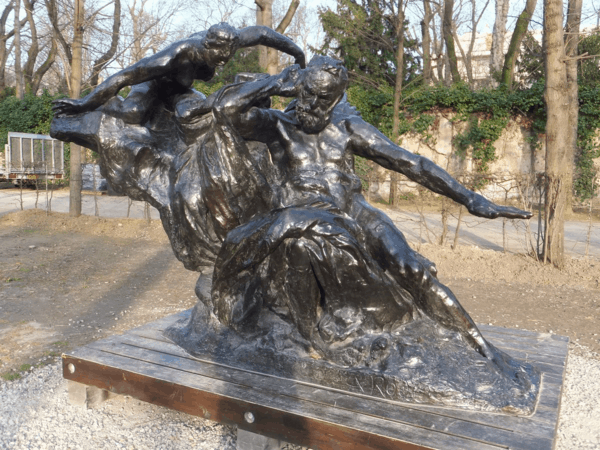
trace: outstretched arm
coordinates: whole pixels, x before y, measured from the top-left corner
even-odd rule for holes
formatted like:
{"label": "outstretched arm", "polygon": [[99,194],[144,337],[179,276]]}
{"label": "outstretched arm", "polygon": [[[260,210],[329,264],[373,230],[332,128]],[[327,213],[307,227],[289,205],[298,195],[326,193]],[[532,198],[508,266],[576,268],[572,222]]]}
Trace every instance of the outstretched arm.
{"label": "outstretched arm", "polygon": [[[187,87],[191,85],[200,67],[212,74],[215,65],[228,61],[235,53],[238,48],[259,45],[264,45],[287,53],[294,57],[297,63],[305,67],[305,57],[303,52],[293,41],[269,28],[261,26],[251,26],[238,31],[230,27],[233,32],[226,36],[221,36],[216,49],[211,48],[215,44],[203,33],[175,43],[154,55],[145,58],[133,65],[108,78],[83,99],[61,99],[54,102],[53,109],[56,115],[77,113],[94,110],[114,96],[125,86],[130,86],[167,76],[181,83]],[[220,25],[210,27],[218,29]]]}
{"label": "outstretched arm", "polygon": [[252,26],[240,30],[240,48],[259,45],[263,45],[291,55],[295,58],[295,64],[299,64],[302,69],[306,67],[304,52],[293,41],[270,28],[263,26]]}
{"label": "outstretched arm", "polygon": [[409,178],[434,192],[448,197],[465,206],[471,214],[486,218],[494,218],[501,217],[527,219],[531,217],[531,213],[517,208],[497,205],[463,186],[448,173],[430,160],[422,156],[414,154],[396,145],[373,126],[356,117],[349,120],[349,128],[352,134],[352,150],[358,155],[369,159],[388,169],[401,173]]}
{"label": "outstretched arm", "polygon": [[219,93],[213,104],[215,115],[226,117],[231,123],[245,138],[264,142],[268,142],[274,137],[276,121],[284,115],[279,111],[254,106],[259,104],[265,99],[275,95],[290,97],[296,96],[298,82],[302,72],[296,64],[285,69],[282,73],[252,81],[230,85],[223,88]]}
{"label": "outstretched arm", "polygon": [[80,99],[62,99],[54,101],[53,108],[55,114],[74,114],[94,110],[116,95],[123,87],[135,85],[173,73],[178,67],[178,60],[192,49],[184,42],[178,42],[151,56],[147,57],[109,77],[84,98]]}

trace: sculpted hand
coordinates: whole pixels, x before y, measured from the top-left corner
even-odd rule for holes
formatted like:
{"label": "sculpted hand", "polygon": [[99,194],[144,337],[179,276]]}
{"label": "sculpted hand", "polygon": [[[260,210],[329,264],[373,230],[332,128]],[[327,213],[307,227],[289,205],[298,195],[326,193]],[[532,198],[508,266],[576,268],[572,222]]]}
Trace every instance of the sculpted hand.
{"label": "sculpted hand", "polygon": [[65,98],[52,101],[52,109],[54,112],[55,116],[72,115],[87,111],[85,102],[81,99],[71,99]]}
{"label": "sculpted hand", "polygon": [[301,67],[299,68],[305,69],[306,67],[306,61],[304,53],[303,52],[301,53],[295,57],[295,65],[299,65]]}
{"label": "sculpted hand", "polygon": [[277,77],[280,89],[279,95],[289,97],[293,97],[297,95],[297,91],[299,87],[299,82],[302,71],[299,65],[293,65],[283,70]]}
{"label": "sculpted hand", "polygon": [[469,203],[465,205],[470,213],[476,216],[492,219],[503,217],[513,219],[528,219],[532,217],[532,213],[527,211],[521,210],[517,208],[509,206],[503,206],[497,205],[478,194],[476,194]]}

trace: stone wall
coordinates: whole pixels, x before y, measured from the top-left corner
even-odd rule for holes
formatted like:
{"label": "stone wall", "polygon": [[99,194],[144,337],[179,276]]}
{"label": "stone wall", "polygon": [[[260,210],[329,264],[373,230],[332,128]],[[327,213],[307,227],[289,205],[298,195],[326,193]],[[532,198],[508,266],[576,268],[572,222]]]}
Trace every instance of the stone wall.
{"label": "stone wall", "polygon": [[[534,150],[529,142],[530,132],[516,121],[511,121],[495,144],[497,159],[492,163],[487,174],[491,180],[480,192],[487,197],[496,201],[519,198],[519,190],[528,190],[527,194],[531,195],[537,175],[544,173],[545,153],[545,143],[543,137]],[[465,158],[458,154],[452,143],[454,136],[464,130],[467,124],[463,123],[454,124],[448,119],[452,117],[439,115],[430,132],[433,136],[427,144],[420,135],[403,134],[400,145],[410,151],[429,158],[459,180],[471,180],[474,174],[472,159],[468,153]],[[378,168],[376,175],[371,183],[370,195],[375,198],[379,197],[385,200],[389,199],[390,171]],[[399,185],[400,194],[416,193],[416,184],[402,176]],[[595,162],[600,169],[600,157]]]}

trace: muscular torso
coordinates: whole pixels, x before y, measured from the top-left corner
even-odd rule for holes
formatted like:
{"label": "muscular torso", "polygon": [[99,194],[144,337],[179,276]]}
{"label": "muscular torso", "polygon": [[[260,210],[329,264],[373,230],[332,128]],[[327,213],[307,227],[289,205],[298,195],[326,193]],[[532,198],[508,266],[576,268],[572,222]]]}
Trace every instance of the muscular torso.
{"label": "muscular torso", "polygon": [[353,165],[353,156],[350,149],[351,135],[345,128],[343,122],[330,123],[325,129],[318,133],[310,134],[303,132],[295,122],[279,121],[277,127],[280,143],[283,149],[283,155],[285,162],[281,200],[281,206],[296,206],[300,204],[306,204],[324,202],[332,204],[344,211],[348,211],[349,203],[353,195],[360,192],[361,186],[360,179],[355,175]]}

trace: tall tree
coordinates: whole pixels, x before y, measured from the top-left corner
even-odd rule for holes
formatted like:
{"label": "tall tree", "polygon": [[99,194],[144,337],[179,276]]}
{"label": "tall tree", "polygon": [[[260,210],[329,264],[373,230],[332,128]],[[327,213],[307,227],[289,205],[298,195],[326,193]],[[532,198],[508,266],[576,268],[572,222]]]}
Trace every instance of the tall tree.
{"label": "tall tree", "polygon": [[[260,46],[259,49],[259,62],[262,67],[266,68],[268,73],[273,75],[279,72],[279,55],[277,50]],[[273,28],[273,0],[254,0],[257,6],[256,15],[256,24]],[[300,0],[291,0],[286,13],[283,18],[275,29],[279,33],[283,34],[289,26],[300,3]]]}
{"label": "tall tree", "polygon": [[443,31],[444,41],[446,45],[446,53],[453,83],[461,82],[460,74],[458,70],[458,62],[456,54],[455,45],[453,34],[453,22],[454,0],[444,0],[443,21]]}
{"label": "tall tree", "polygon": [[[34,18],[34,9],[36,4],[36,0],[22,0],[26,11],[26,19],[28,23],[31,37],[31,42],[29,47],[27,60],[23,68],[23,75],[25,87],[25,92],[35,94],[38,90],[43,77],[54,63],[58,48],[54,34],[50,29],[46,40],[38,37],[36,22]],[[46,54],[46,58],[42,63],[38,65],[38,58],[42,49],[39,45],[45,46],[50,45],[50,49]]]}
{"label": "tall tree", "polygon": [[[323,32],[316,8],[309,8],[305,3],[299,6],[289,27],[286,31],[286,35],[293,39],[303,50],[307,56],[311,50],[311,46],[317,48],[322,45]],[[282,57],[287,58],[286,54],[282,54]],[[290,61],[292,61],[290,56]]]}
{"label": "tall tree", "polygon": [[504,46],[506,30],[506,26],[509,7],[509,0],[496,0],[495,17],[495,21],[493,29],[490,59],[490,73],[493,77],[502,70],[504,59]]}
{"label": "tall tree", "polygon": [[423,72],[423,81],[425,85],[431,84],[432,80],[431,48],[431,38],[430,29],[432,18],[432,14],[430,0],[423,0],[423,18],[420,23],[421,28],[422,42]]}
{"label": "tall tree", "polygon": [[[339,0],[336,12],[329,10],[320,10],[320,17],[325,33],[324,43],[321,52],[342,59],[349,71],[349,75],[352,80],[371,87],[378,88],[386,85],[394,88],[397,78],[398,35],[397,26],[398,21],[397,0],[393,2],[365,0],[360,4],[350,0]],[[416,75],[415,71],[419,64],[412,56],[410,52],[404,51],[402,57],[401,75],[406,82],[407,77],[411,79]],[[413,48],[415,42],[403,36],[404,49]]]}
{"label": "tall tree", "polygon": [[477,36],[477,31],[478,25],[488,6],[490,0],[483,1],[483,6],[478,12],[477,7],[477,2],[474,0],[470,0],[471,6],[470,29],[471,30],[470,37],[469,46],[465,52],[458,37],[456,28],[453,24],[453,34],[454,40],[460,52],[463,59],[463,62],[469,85],[474,87],[473,67],[472,58],[474,47]]}
{"label": "tall tree", "polygon": [[[74,11],[60,10],[57,0],[45,0],[53,30],[62,50],[65,62],[65,72],[70,71],[69,81],[69,97],[74,98],[79,98],[84,84],[84,75],[88,74],[92,80],[98,75],[100,68],[106,65],[114,53],[114,44],[118,36],[118,23],[120,19],[120,0],[111,0],[102,4],[95,10],[85,11],[84,0],[74,0]],[[111,3],[114,3],[114,12],[112,16],[112,32],[108,32],[111,36],[110,43],[106,52],[102,53],[103,42],[94,42],[86,41],[86,59],[93,61],[94,55],[100,55],[95,61],[94,65],[83,65],[84,49],[84,39],[87,33],[99,30],[98,19],[102,10]],[[72,216],[79,216],[81,212],[81,188],[82,184],[81,175],[81,147],[72,144],[70,159],[70,204],[69,211]]]}
{"label": "tall tree", "polygon": [[568,5],[565,32],[566,73],[568,86],[568,98],[569,120],[568,126],[569,138],[569,143],[567,149],[571,152],[567,156],[569,163],[565,187],[566,193],[566,203],[565,207],[567,211],[572,210],[573,178],[574,157],[577,146],[579,106],[578,90],[578,46],[580,39],[580,29],[582,9],[582,0],[569,0]]}
{"label": "tall tree", "polygon": [[16,97],[23,100],[24,94],[23,75],[21,65],[21,27],[19,18],[20,14],[20,0],[14,0],[14,31],[15,62],[14,66],[16,89]]}
{"label": "tall tree", "polygon": [[100,73],[113,58],[117,50],[119,39],[119,34],[121,23],[121,4],[120,0],[114,0],[113,21],[113,25],[111,35],[111,42],[109,47],[105,53],[95,60],[92,70],[92,74],[90,78],[90,85],[93,87],[98,85]]}
{"label": "tall tree", "polygon": [[[273,13],[272,9],[274,0],[255,0],[255,4],[257,5],[256,12],[256,25],[261,26],[265,26],[271,28],[273,27]],[[264,46],[259,46],[259,63],[261,67],[266,69],[269,65],[268,48]]]}
{"label": "tall tree", "polygon": [[502,68],[501,83],[511,89],[514,78],[514,72],[515,64],[521,48],[522,41],[526,34],[538,0],[527,0],[525,8],[518,18],[511,39],[507,52],[504,59],[504,63]]}
{"label": "tall tree", "polygon": [[[392,133],[394,142],[398,144],[399,136],[399,122],[400,104],[402,96],[402,86],[404,78],[404,62],[405,10],[405,2],[402,0],[398,0],[397,9],[395,16],[395,26],[396,56],[395,60],[396,66],[396,74],[394,92],[393,115],[393,128]],[[397,185],[399,180],[398,174],[394,172],[391,174],[390,185],[389,205],[395,205],[395,195],[398,189]],[[393,13],[393,2],[392,5],[391,3]]]}
{"label": "tall tree", "polygon": [[[81,93],[82,71],[82,59],[84,28],[84,0],[75,0],[75,11],[73,29],[73,39],[71,47],[71,63],[70,98],[79,98]],[[81,169],[82,155],[82,148],[78,145],[71,144],[70,165],[70,197],[69,212],[71,216],[77,217],[81,215],[82,168]]]}
{"label": "tall tree", "polygon": [[562,0],[544,0],[544,29],[543,42],[545,59],[544,63],[546,76],[544,96],[547,114],[546,131],[546,160],[545,164],[546,182],[545,213],[544,223],[545,227],[543,258],[560,268],[564,267],[564,215],[567,203],[567,191],[570,187],[569,176],[573,162],[572,116],[578,106],[571,95],[572,85],[576,80],[571,79],[567,70],[563,23],[563,7]]}
{"label": "tall tree", "polygon": [[[7,45],[9,40],[14,37],[15,31],[14,26],[7,31],[7,26],[10,13],[13,11],[14,3],[10,1],[5,7],[0,17],[0,93],[6,88],[6,82],[5,73],[8,56],[11,52],[15,44]],[[26,19],[22,19],[19,25],[22,27],[26,24]]]}

